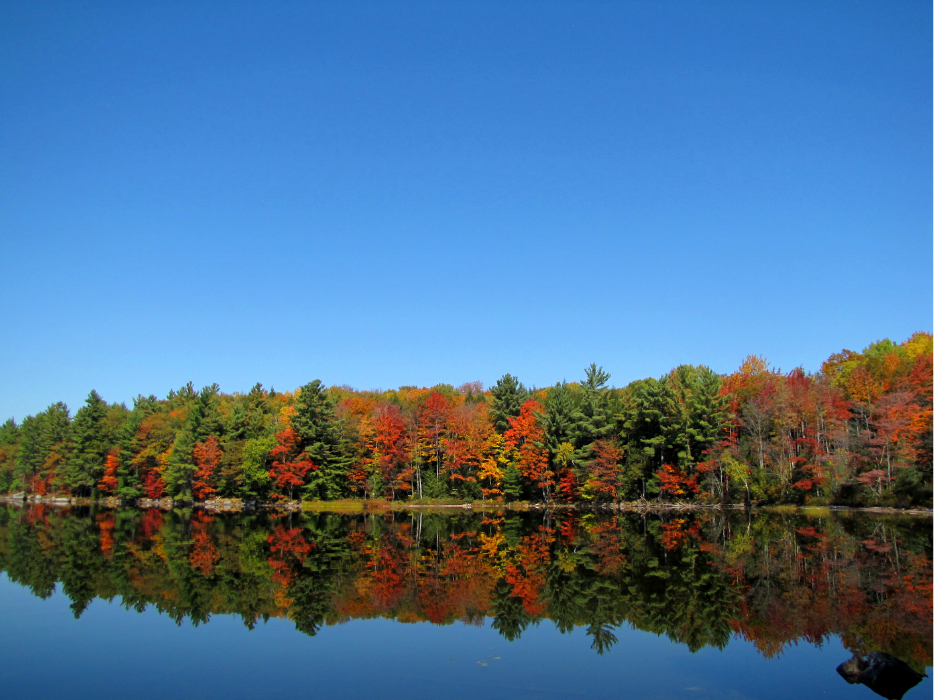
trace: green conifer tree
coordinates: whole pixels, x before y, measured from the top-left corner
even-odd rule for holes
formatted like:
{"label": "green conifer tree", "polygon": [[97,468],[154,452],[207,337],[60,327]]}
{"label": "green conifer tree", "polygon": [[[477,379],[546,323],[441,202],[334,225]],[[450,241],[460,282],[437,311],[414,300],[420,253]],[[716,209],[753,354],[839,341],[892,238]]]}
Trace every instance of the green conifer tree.
{"label": "green conifer tree", "polygon": [[145,418],[157,411],[158,401],[155,396],[144,397],[140,395],[134,401],[134,405],[122,427],[117,437],[118,455],[120,465],[118,469],[118,485],[116,495],[124,500],[134,500],[142,496],[142,484],[138,465],[134,463],[134,458],[143,448],[138,437],[139,431]]}
{"label": "green conifer tree", "polygon": [[77,412],[72,428],[73,449],[65,466],[65,470],[60,483],[76,496],[89,497],[102,476],[106,454],[110,447],[104,423],[107,405],[97,392],[92,390],[86,400],[86,404]]}
{"label": "green conifer tree", "polygon": [[194,459],[194,449],[197,444],[202,442],[212,435],[222,436],[222,424],[218,410],[217,399],[219,388],[216,383],[204,388],[196,395],[189,400],[190,407],[187,419],[184,425],[177,435],[167,467],[163,478],[171,494],[183,500],[190,500],[192,496],[192,485],[196,467]]}
{"label": "green conifer tree", "polygon": [[522,405],[528,397],[528,391],[512,374],[504,374],[491,389],[492,399],[490,412],[496,430],[501,434],[507,431],[510,427],[508,419],[512,417],[519,417]]}
{"label": "green conifer tree", "polygon": [[581,438],[581,431],[585,418],[578,405],[569,385],[564,381],[549,390],[545,400],[544,413],[536,415],[545,431],[544,446],[552,456],[557,455],[561,443],[571,443],[577,450],[580,446]]}
{"label": "green conifer tree", "polygon": [[45,458],[42,448],[42,426],[45,414],[41,413],[36,416],[27,416],[20,427],[14,474],[13,489],[28,489],[34,476],[38,473]]}
{"label": "green conifer tree", "polygon": [[616,426],[610,402],[610,394],[606,384],[611,376],[601,368],[592,363],[585,371],[585,379],[581,386],[582,394],[580,407],[581,417],[579,428],[581,446],[574,458],[585,465],[590,459],[593,443],[599,440],[604,440],[611,437],[616,431]]}
{"label": "green conifer tree", "polygon": [[343,429],[335,413],[334,404],[320,380],[315,380],[300,389],[295,405],[296,411],[291,420],[292,427],[300,436],[302,448],[316,467],[306,475],[305,495],[314,499],[328,500],[340,497],[347,491],[345,483],[347,468],[352,460],[352,454],[348,453],[346,441],[342,437]]}

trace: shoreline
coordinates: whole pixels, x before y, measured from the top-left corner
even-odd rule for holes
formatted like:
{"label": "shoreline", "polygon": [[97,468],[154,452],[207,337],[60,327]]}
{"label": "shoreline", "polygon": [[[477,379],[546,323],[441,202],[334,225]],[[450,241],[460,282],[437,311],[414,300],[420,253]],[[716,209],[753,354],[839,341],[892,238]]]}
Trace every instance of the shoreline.
{"label": "shoreline", "polygon": [[933,517],[933,509],[878,507],[857,507],[834,505],[753,505],[748,508],[742,503],[718,503],[714,504],[650,502],[644,501],[598,504],[552,504],[521,502],[477,502],[456,504],[395,502],[376,500],[347,499],[335,501],[303,501],[258,502],[235,499],[214,499],[199,502],[179,501],[171,498],[145,499],[129,502],[113,497],[98,499],[57,496],[27,496],[22,493],[0,495],[0,503],[23,506],[40,504],[63,508],[96,506],[111,509],[148,509],[171,510],[177,508],[199,509],[214,513],[231,513],[261,511],[341,513],[345,514],[386,512],[411,510],[449,512],[463,510],[496,511],[524,511],[649,512],[719,510],[744,510],[782,514],[808,514],[816,511],[832,513],[863,513]]}

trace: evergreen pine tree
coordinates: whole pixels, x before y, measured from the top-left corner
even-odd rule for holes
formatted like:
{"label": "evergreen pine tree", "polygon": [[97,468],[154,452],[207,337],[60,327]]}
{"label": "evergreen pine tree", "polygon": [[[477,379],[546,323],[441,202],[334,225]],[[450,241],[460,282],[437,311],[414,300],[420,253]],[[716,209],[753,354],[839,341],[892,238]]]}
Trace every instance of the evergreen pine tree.
{"label": "evergreen pine tree", "polygon": [[522,495],[522,480],[520,472],[513,463],[508,463],[503,470],[502,488],[504,494],[505,500],[510,501],[520,500]]}
{"label": "evergreen pine tree", "polygon": [[61,471],[68,458],[71,447],[71,419],[68,408],[63,402],[57,402],[49,407],[44,413],[40,429],[39,443],[41,453],[44,457],[38,475],[47,487],[52,481],[57,487],[61,482]]}
{"label": "evergreen pine tree", "polygon": [[0,447],[13,446],[15,443],[19,434],[20,429],[13,418],[8,418],[0,427]]}
{"label": "evergreen pine tree", "polygon": [[614,419],[610,407],[610,396],[606,384],[611,376],[601,368],[592,363],[585,371],[586,377],[581,385],[582,397],[580,409],[581,417],[579,428],[581,447],[578,458],[585,462],[589,457],[593,443],[598,440],[603,440],[612,436],[615,431]]}
{"label": "evergreen pine tree", "polygon": [[666,419],[662,410],[663,390],[661,382],[652,378],[632,382],[627,388],[622,412],[624,441],[627,446],[627,469],[630,480],[637,478],[634,472],[638,471],[639,493],[641,497],[652,494],[652,484],[655,480],[654,473],[659,469],[666,458],[665,449]]}
{"label": "evergreen pine tree", "polygon": [[13,487],[16,460],[17,440],[19,433],[19,427],[11,417],[0,426],[0,493],[5,493]]}
{"label": "evergreen pine tree", "polygon": [[156,411],[158,401],[155,396],[144,397],[140,395],[134,401],[134,405],[122,427],[117,437],[119,466],[118,471],[118,484],[116,495],[124,500],[135,500],[143,495],[141,479],[138,465],[134,463],[134,457],[143,449],[137,436],[145,418]]}
{"label": "evergreen pine tree", "polygon": [[296,412],[291,419],[292,428],[300,435],[302,448],[316,468],[307,475],[305,493],[309,497],[322,500],[338,498],[344,493],[347,468],[352,460],[352,453],[348,453],[346,441],[342,439],[342,427],[335,413],[334,403],[318,379],[301,388],[295,405]]}
{"label": "evergreen pine tree", "polygon": [[27,490],[32,482],[32,478],[37,474],[45,458],[42,449],[41,442],[42,424],[45,416],[41,413],[37,416],[27,416],[20,427],[17,453],[14,474],[14,488]]}
{"label": "evergreen pine tree", "polygon": [[65,466],[65,470],[60,483],[77,496],[89,497],[94,487],[103,475],[104,461],[109,448],[104,421],[108,404],[92,389],[84,406],[77,412],[72,428],[73,450]]}
{"label": "evergreen pine tree", "polygon": [[52,450],[58,451],[63,456],[65,455],[70,437],[71,419],[68,407],[63,402],[57,402],[46,409],[40,432],[40,447],[47,457]]}
{"label": "evergreen pine tree", "polygon": [[580,447],[581,429],[585,418],[577,404],[568,383],[562,382],[548,391],[544,406],[545,412],[536,416],[545,430],[544,446],[554,457],[562,443],[571,443],[576,449]]}
{"label": "evergreen pine tree", "polygon": [[697,447],[696,461],[704,460],[704,452],[717,444],[723,437],[724,424],[727,418],[728,405],[727,398],[721,394],[722,380],[720,376],[705,366],[700,366],[691,405],[691,421],[687,429]]}
{"label": "evergreen pine tree", "polygon": [[212,435],[220,436],[222,432],[222,425],[217,405],[218,384],[213,384],[202,389],[190,402],[189,414],[174,443],[168,465],[163,478],[171,493],[181,499],[189,501],[192,497],[192,484],[196,467],[194,459],[194,449],[197,444],[202,442]]}
{"label": "evergreen pine tree", "polygon": [[522,405],[528,397],[528,391],[517,379],[510,374],[504,374],[491,389],[492,401],[490,412],[496,430],[501,434],[510,428],[508,418],[519,416]]}
{"label": "evergreen pine tree", "polygon": [[676,463],[682,467],[692,464],[696,461],[696,448],[692,451],[692,440],[688,430],[691,420],[691,407],[693,399],[697,369],[690,365],[680,365],[662,379],[661,404],[660,409],[664,417],[663,424],[666,452],[669,456],[668,463]]}

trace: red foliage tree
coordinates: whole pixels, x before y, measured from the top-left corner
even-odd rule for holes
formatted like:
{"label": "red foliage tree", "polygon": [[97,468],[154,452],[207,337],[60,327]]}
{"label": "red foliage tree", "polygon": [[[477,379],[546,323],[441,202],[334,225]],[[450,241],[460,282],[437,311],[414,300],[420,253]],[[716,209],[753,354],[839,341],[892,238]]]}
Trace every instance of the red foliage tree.
{"label": "red foliage tree", "polygon": [[214,487],[214,475],[219,465],[223,454],[218,438],[212,435],[202,443],[198,443],[193,450],[196,467],[192,487],[192,491],[196,499],[204,500],[212,496],[217,491]]}
{"label": "red foliage tree", "polygon": [[697,475],[687,478],[684,473],[679,467],[669,464],[664,464],[662,468],[655,474],[659,479],[661,487],[660,496],[667,496],[673,498],[678,498],[687,494],[690,492],[697,493],[698,489],[697,480]]}
{"label": "red foliage tree", "polygon": [[550,500],[551,490],[554,485],[554,472],[550,469],[547,451],[539,445],[544,441],[544,429],[535,415],[543,411],[541,404],[533,399],[529,399],[522,405],[519,416],[508,418],[511,427],[504,433],[508,447],[517,449],[519,454],[516,467],[522,476],[540,488],[546,501]]}
{"label": "red foliage tree", "polygon": [[432,391],[427,398],[419,411],[418,420],[420,442],[424,443],[422,448],[427,454],[428,459],[434,463],[436,476],[440,478],[441,466],[444,460],[444,437],[448,430],[451,406],[444,394],[438,391]]}
{"label": "red foliage tree", "polygon": [[487,442],[493,429],[489,416],[488,407],[485,403],[464,402],[452,409],[449,415],[449,428],[444,444],[447,460],[445,467],[452,481],[464,483],[468,482],[476,483]]}
{"label": "red foliage tree", "polygon": [[[270,451],[270,456],[273,460],[269,475],[273,480],[277,488],[286,490],[288,499],[292,499],[294,486],[301,487],[308,472],[317,468],[301,448],[300,436],[293,428],[288,427],[276,434],[278,445]],[[284,496],[280,493],[275,493],[279,498]]]}
{"label": "red foliage tree", "polygon": [[614,441],[598,440],[592,446],[592,458],[588,465],[588,478],[585,488],[597,500],[616,499],[619,484],[620,462],[623,456]]}
{"label": "red foliage tree", "polygon": [[406,439],[406,426],[398,407],[388,403],[377,406],[373,437],[370,444],[371,460],[390,490],[390,495],[393,499],[397,490],[411,490],[411,470],[407,469],[408,449]]}
{"label": "red foliage tree", "polygon": [[161,498],[164,492],[165,486],[160,473],[155,469],[151,469],[146,472],[143,481],[143,489],[148,498],[155,499]]}

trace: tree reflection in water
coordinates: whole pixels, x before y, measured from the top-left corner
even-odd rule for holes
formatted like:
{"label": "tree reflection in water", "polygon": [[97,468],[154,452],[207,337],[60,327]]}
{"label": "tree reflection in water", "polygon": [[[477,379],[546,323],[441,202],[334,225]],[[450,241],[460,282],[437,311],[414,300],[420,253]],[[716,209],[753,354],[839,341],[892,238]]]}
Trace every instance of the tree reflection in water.
{"label": "tree reflection in water", "polygon": [[242,515],[211,516],[199,511],[51,509],[42,505],[24,508],[0,507],[0,566],[10,579],[46,599],[59,583],[77,618],[94,598],[119,599],[129,611],[153,606],[176,620],[202,624],[215,614],[239,615],[248,627],[273,617],[290,619],[306,635],[349,619],[388,618],[404,622],[487,624],[511,641],[520,639],[528,627],[548,618],[562,633],[583,626],[597,654],[611,651],[623,624],[662,635],[695,651],[709,646],[723,649],[735,635],[750,641],[767,658],[800,641],[817,644],[836,634],[855,657],[837,669],[846,680],[865,684],[884,697],[899,698],[932,660],[931,528],[929,519],[859,515],[814,517],[710,511],[649,514],[558,511],[547,513],[496,512],[445,514],[410,513]]}

